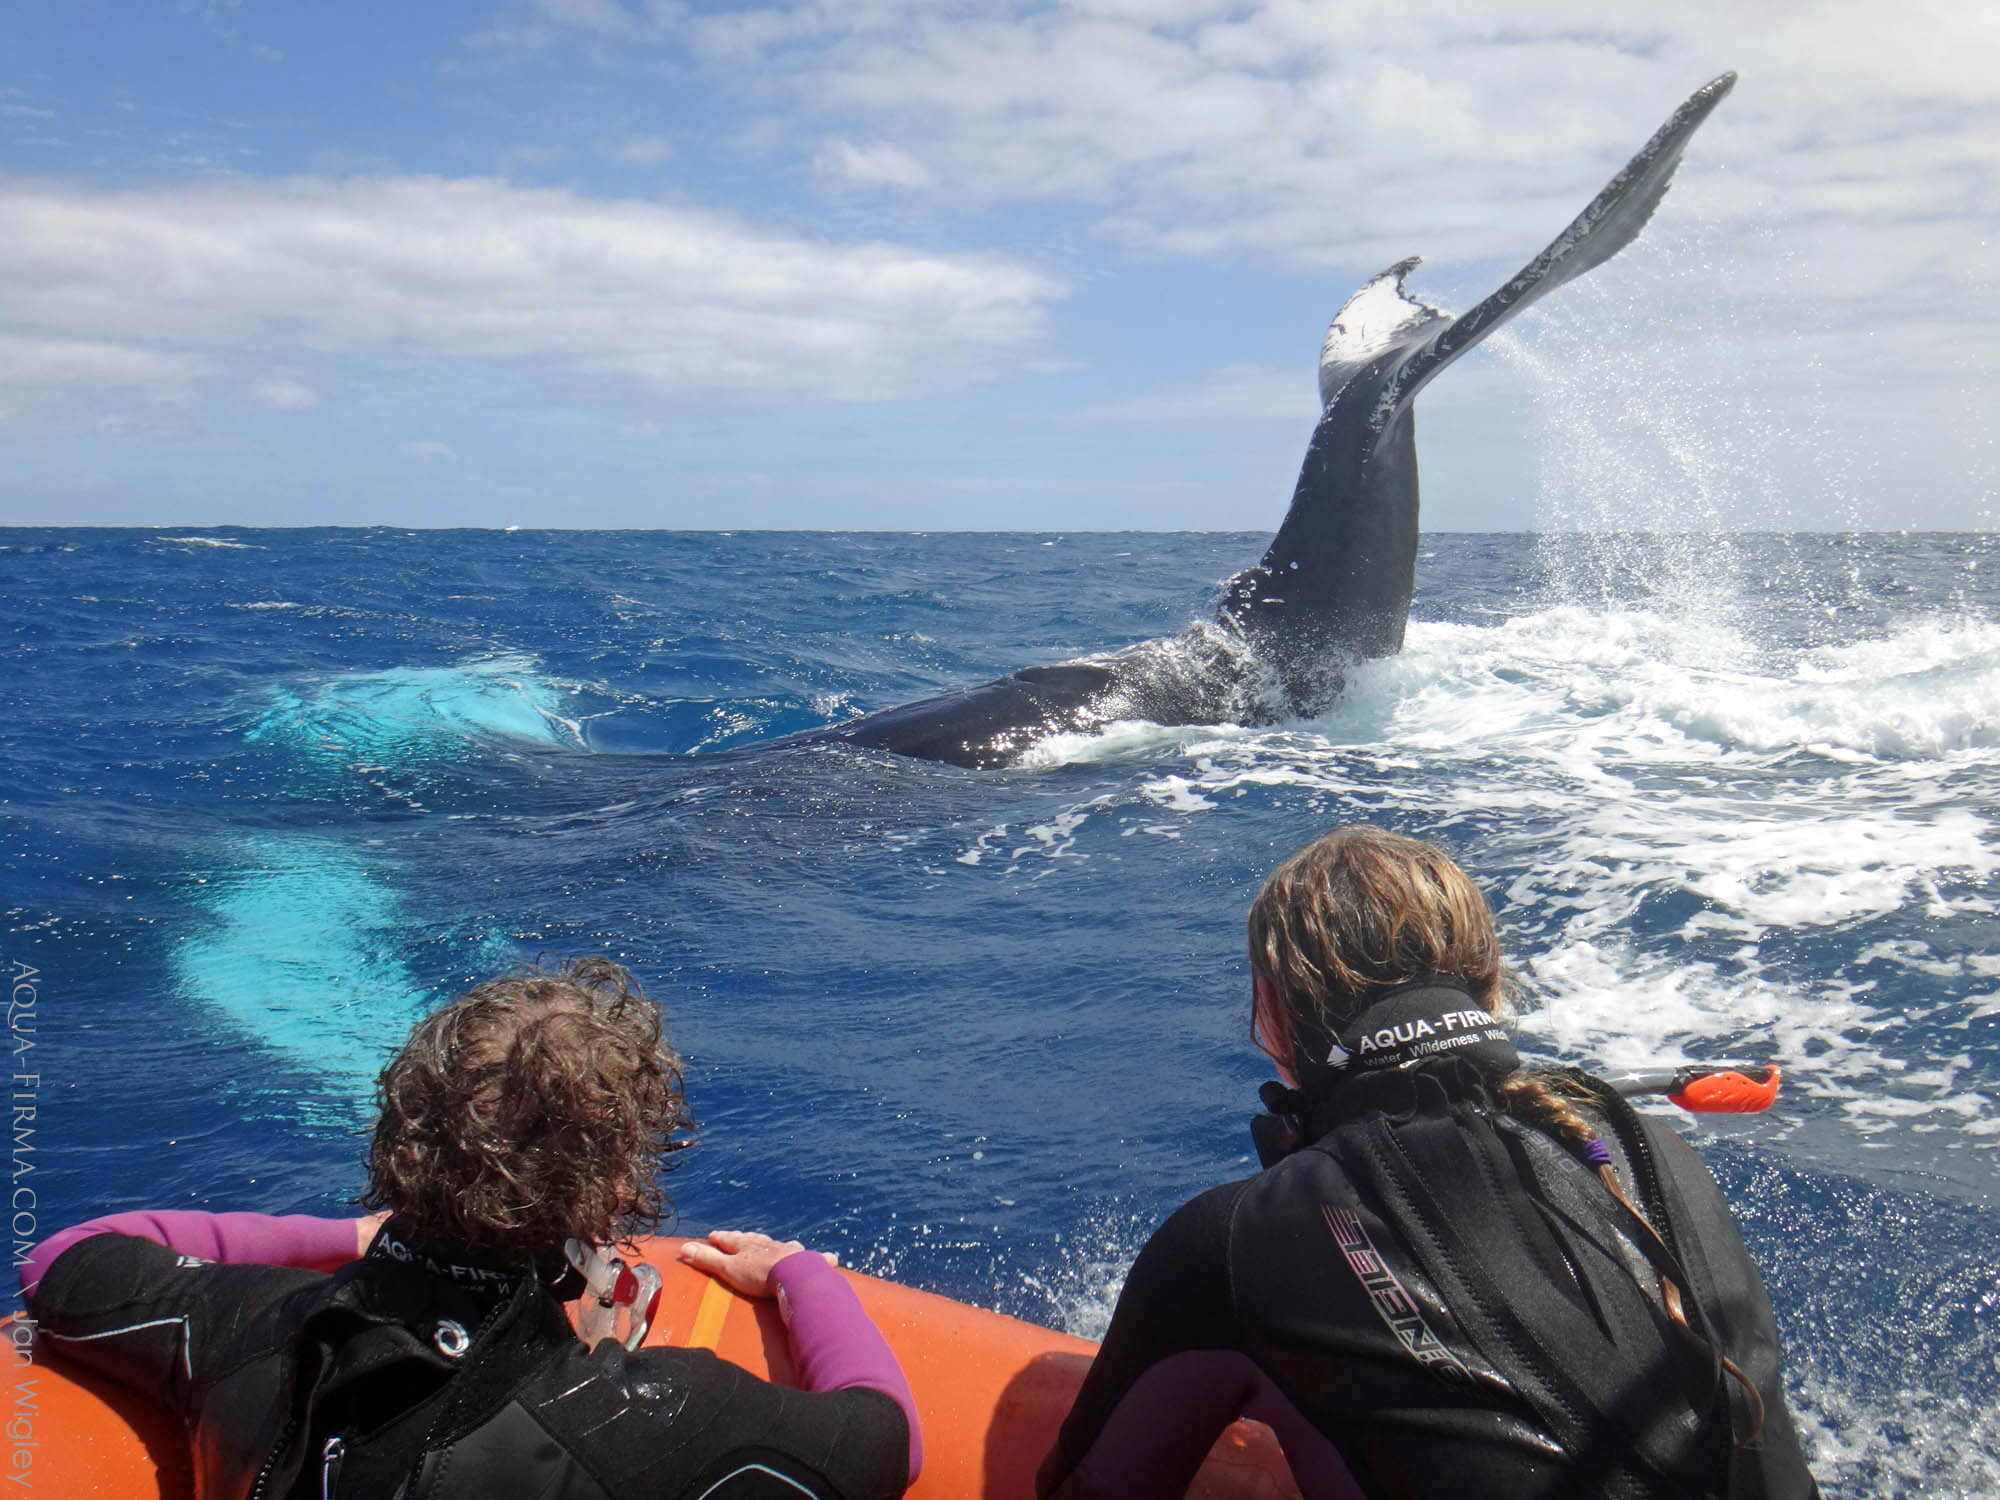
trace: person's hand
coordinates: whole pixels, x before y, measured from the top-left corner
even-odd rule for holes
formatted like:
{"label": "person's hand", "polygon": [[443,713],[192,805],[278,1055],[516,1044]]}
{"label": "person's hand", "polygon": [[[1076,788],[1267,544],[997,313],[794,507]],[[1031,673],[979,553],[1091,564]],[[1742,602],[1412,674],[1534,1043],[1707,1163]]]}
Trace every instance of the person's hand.
{"label": "person's hand", "polygon": [[379,1230],[390,1216],[386,1210],[355,1220],[357,1239],[356,1258],[364,1256]]}
{"label": "person's hand", "polygon": [[718,1279],[741,1295],[758,1298],[772,1297],[774,1290],[770,1283],[770,1272],[781,1261],[805,1249],[798,1241],[778,1241],[755,1231],[715,1230],[703,1240],[688,1240],[682,1245],[679,1259]]}

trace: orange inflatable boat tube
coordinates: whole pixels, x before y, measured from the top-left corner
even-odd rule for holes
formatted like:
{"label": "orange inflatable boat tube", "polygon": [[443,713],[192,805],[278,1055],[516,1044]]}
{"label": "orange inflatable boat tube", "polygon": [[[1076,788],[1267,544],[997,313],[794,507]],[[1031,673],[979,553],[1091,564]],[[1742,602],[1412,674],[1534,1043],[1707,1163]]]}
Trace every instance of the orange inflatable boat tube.
{"label": "orange inflatable boat tube", "polygon": [[[1088,1341],[877,1278],[842,1271],[898,1356],[917,1402],[926,1452],[924,1473],[908,1493],[919,1500],[1032,1500],[1034,1473],[1052,1443],[1096,1347]],[[16,1337],[0,1348],[10,1358],[16,1407],[22,1378],[34,1381],[33,1476],[37,1491],[70,1499],[194,1500],[186,1438],[177,1420],[145,1398],[59,1359],[48,1340],[28,1344]],[[646,1344],[704,1347],[763,1378],[794,1384],[787,1336],[773,1302],[746,1299],[676,1259],[681,1239],[663,1237],[642,1242],[643,1257],[660,1269],[665,1287]],[[1297,1500],[1298,1492],[1272,1433],[1257,1423],[1239,1422],[1221,1436],[1188,1494],[1201,1500]]]}

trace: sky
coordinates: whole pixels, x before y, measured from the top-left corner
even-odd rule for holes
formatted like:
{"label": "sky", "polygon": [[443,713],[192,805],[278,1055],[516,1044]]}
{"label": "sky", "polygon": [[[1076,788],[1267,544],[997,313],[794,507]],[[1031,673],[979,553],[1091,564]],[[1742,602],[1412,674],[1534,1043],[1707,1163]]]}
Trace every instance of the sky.
{"label": "sky", "polygon": [[348,0],[322,7],[249,0],[68,0],[0,8],[0,524],[542,526],[940,530],[1272,529],[1282,517],[1315,416],[1319,340],[1347,295],[1396,259],[1423,256],[1410,290],[1453,312],[1481,299],[1555,236],[1690,91],[1727,68],[1742,80],[1690,147],[1672,192],[1637,245],[1544,302],[1437,379],[1416,406],[1426,530],[1669,528],[1994,529],[2000,487],[2000,9],[1953,0],[1626,4],[1619,0],[1270,0],[856,0],[735,7],[656,0]]}

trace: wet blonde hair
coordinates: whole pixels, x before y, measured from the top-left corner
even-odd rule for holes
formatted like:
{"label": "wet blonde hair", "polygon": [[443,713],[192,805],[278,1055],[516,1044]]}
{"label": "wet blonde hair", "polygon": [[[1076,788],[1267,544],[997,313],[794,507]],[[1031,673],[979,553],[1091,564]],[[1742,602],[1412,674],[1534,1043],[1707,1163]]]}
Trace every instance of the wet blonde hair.
{"label": "wet blonde hair", "polygon": [[[1462,868],[1437,845],[1358,823],[1334,829],[1295,852],[1268,876],[1248,915],[1249,963],[1280,999],[1289,1045],[1299,1033],[1295,1018],[1335,1033],[1384,989],[1432,974],[1463,980],[1485,1010],[1511,1020],[1516,985],[1504,960],[1494,919],[1483,895]],[[1502,1105],[1511,1115],[1581,1145],[1597,1133],[1574,1106],[1583,1096],[1547,1075],[1520,1069],[1495,1085]]]}
{"label": "wet blonde hair", "polygon": [[1367,825],[1349,825],[1329,832],[1291,855],[1270,874],[1251,907],[1248,919],[1250,964],[1291,1008],[1309,1012],[1329,1031],[1356,1014],[1376,991],[1431,973],[1463,979],[1486,1008],[1499,1015],[1511,996],[1494,922],[1483,896],[1462,869],[1437,846]]}

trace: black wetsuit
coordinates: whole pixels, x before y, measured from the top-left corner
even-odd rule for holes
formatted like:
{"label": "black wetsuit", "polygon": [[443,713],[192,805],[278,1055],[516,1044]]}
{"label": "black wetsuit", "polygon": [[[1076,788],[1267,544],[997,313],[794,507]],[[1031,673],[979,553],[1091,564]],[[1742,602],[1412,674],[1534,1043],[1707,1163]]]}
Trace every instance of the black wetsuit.
{"label": "black wetsuit", "polygon": [[[1329,1497],[1717,1497],[1801,1500],[1816,1494],[1782,1393],[1773,1313],[1711,1175],[1673,1130],[1606,1099],[1604,1144],[1625,1189],[1661,1233],[1658,1241],[1617,1204],[1592,1167],[1548,1136],[1500,1115],[1472,1069],[1449,1063],[1356,1081],[1310,1126],[1314,1142],[1256,1177],[1205,1192],[1171,1216],[1139,1255],[1044,1478],[1045,1493],[1073,1466],[1094,1494],[1126,1500],[1179,1495],[1225,1423],[1244,1414],[1275,1428],[1307,1500]],[[1690,1296],[1706,1350],[1667,1320],[1658,1286],[1662,1267]],[[1751,1377],[1764,1405],[1754,1447],[1737,1448],[1757,1427],[1755,1405],[1721,1369],[1716,1346]]]}
{"label": "black wetsuit", "polygon": [[148,1240],[104,1232],[61,1251],[30,1296],[31,1313],[66,1355],[152,1395],[180,1414],[191,1432],[199,1500],[278,1500],[327,1494],[342,1500],[675,1500],[891,1500],[908,1484],[909,1426],[894,1398],[864,1386],[813,1393],[769,1384],[703,1350],[649,1348],[631,1356],[609,1339],[588,1350],[574,1337],[559,1301],[533,1278],[428,1267],[375,1254],[331,1274],[265,1265],[205,1263]]}

